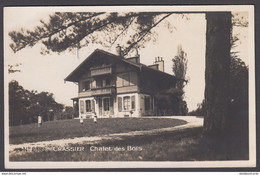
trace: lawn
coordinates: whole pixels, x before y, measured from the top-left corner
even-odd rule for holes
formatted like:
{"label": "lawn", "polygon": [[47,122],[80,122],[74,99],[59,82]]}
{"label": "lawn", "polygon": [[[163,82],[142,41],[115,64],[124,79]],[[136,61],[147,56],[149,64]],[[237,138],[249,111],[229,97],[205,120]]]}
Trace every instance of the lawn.
{"label": "lawn", "polygon": [[10,144],[18,144],[31,142],[55,140],[59,139],[79,137],[90,136],[107,135],[105,134],[119,133],[133,131],[147,130],[154,129],[172,127],[186,124],[186,121],[174,119],[160,118],[100,118],[97,124],[93,123],[93,120],[89,119],[85,119],[83,125],[79,124],[79,120],[60,120],[48,122],[44,122],[42,126],[38,128],[37,123],[10,127],[9,140]]}
{"label": "lawn", "polygon": [[[122,140],[107,140],[95,145],[84,145],[80,144],[70,145],[72,147],[76,146],[85,148],[85,150],[78,152],[74,151],[70,152],[66,151],[49,151],[29,153],[21,156],[18,155],[9,157],[11,161],[193,161],[216,160],[248,160],[248,139],[247,132],[242,131],[238,132],[234,135],[223,138],[205,136],[201,135],[203,129],[201,128],[194,128],[170,132],[161,133],[154,135],[147,135],[126,137]],[[91,151],[91,147],[104,147],[112,147],[112,151]],[[126,150],[129,145],[132,149],[130,150]],[[122,148],[120,150],[114,148]]]}

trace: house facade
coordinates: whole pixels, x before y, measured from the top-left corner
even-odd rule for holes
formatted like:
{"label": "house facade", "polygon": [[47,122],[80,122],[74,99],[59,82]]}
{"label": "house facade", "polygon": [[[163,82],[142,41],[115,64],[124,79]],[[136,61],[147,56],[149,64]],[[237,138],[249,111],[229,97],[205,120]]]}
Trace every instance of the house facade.
{"label": "house facade", "polygon": [[78,85],[78,97],[72,99],[75,107],[78,108],[79,117],[91,117],[95,111],[98,117],[139,117],[149,115],[155,115],[157,110],[155,95],[158,92],[171,87],[175,87],[176,85],[177,78],[164,72],[164,61],[160,58],[156,58],[154,65],[147,66],[140,63],[140,57],[125,58],[121,56],[121,48],[117,47],[117,55],[109,53],[105,51],[97,49],[87,58],[70,74],[64,80],[74,82]]}

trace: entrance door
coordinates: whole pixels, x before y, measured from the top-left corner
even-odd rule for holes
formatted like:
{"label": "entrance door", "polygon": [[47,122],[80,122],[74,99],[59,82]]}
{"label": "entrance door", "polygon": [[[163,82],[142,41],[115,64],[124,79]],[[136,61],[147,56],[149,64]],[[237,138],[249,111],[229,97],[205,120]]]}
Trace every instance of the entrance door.
{"label": "entrance door", "polygon": [[110,114],[110,98],[104,98],[103,101],[103,107],[104,115],[107,116]]}

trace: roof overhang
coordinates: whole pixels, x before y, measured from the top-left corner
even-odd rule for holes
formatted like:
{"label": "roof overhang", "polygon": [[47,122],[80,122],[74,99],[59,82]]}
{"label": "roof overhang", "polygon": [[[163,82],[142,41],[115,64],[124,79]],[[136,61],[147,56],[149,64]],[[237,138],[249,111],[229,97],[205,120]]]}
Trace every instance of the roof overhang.
{"label": "roof overhang", "polygon": [[80,77],[82,74],[86,69],[86,68],[90,66],[89,64],[89,60],[93,57],[97,56],[99,54],[105,56],[107,56],[114,59],[118,61],[122,61],[123,62],[131,65],[137,68],[141,69],[142,66],[127,60],[120,56],[115,55],[105,51],[98,49],[96,49],[93,53],[88,56],[80,65],[65,78],[64,81],[78,82]]}
{"label": "roof overhang", "polygon": [[123,58],[122,56],[118,56],[108,52],[98,49],[96,49],[93,53],[88,56],[81,64],[64,79],[64,81],[77,82],[78,82],[81,76],[86,70],[86,68],[90,68],[89,61],[90,59],[99,55],[106,56],[116,60],[116,61],[120,61],[127,64],[132,66],[138,69],[142,72],[144,71],[145,72],[151,73],[151,76],[155,75],[154,74],[163,76],[165,78],[177,81],[187,81],[169,74],[168,73],[153,69],[143,64],[133,62]]}

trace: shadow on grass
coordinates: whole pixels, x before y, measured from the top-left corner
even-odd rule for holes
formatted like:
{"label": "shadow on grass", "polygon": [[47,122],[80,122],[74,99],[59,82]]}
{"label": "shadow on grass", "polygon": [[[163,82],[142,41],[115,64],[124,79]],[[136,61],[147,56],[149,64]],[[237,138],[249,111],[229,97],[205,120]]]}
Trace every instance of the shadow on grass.
{"label": "shadow on grass", "polygon": [[10,127],[9,140],[10,144],[17,144],[33,142],[55,140],[79,137],[97,136],[116,133],[121,133],[133,131],[138,131],[155,129],[171,127],[182,125],[186,124],[187,122],[183,120],[174,119],[156,118],[103,118],[99,119],[97,124],[93,123],[93,119],[85,119],[83,124],[81,125],[78,120],[62,120],[42,123],[44,124],[39,128],[36,123],[18,126]]}
{"label": "shadow on grass", "polygon": [[[104,141],[98,144],[89,145],[79,144],[69,145],[72,147],[84,147],[84,151],[77,152],[73,151],[72,152],[60,151],[56,152],[54,151],[50,151],[34,153],[29,153],[22,156],[14,156],[10,157],[10,161],[193,161],[216,160],[248,160],[248,137],[247,132],[238,132],[233,135],[222,138],[216,136],[212,137],[202,135],[202,128],[193,128],[179,131],[170,132],[166,132],[154,135],[150,135],[125,137],[121,140],[114,140]],[[91,151],[91,149],[95,148],[99,149],[104,147],[111,148],[111,151],[101,151],[99,150]]]}

